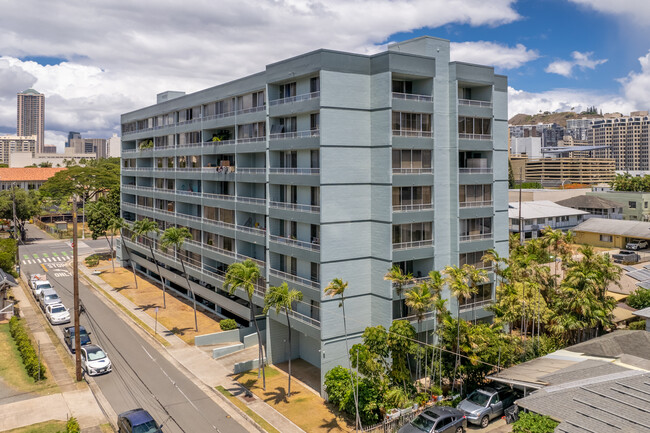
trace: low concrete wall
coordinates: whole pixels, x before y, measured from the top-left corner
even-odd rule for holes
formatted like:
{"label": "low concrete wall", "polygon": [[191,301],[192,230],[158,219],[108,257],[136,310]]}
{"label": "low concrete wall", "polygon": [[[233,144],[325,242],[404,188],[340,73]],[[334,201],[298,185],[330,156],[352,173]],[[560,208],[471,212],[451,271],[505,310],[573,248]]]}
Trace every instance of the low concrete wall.
{"label": "low concrete wall", "polygon": [[245,349],[254,346],[258,344],[258,340],[257,335],[254,331],[254,333],[244,336],[243,341]]}
{"label": "low concrete wall", "polygon": [[238,351],[244,349],[244,344],[240,343],[229,346],[222,347],[214,349],[213,348],[212,357],[215,359],[217,359],[230,354]]}
{"label": "low concrete wall", "polygon": [[235,364],[233,368],[233,372],[236,374],[248,371],[253,369],[258,368],[259,363],[259,359],[254,359],[252,360],[246,361]]}
{"label": "low concrete wall", "polygon": [[197,336],[195,338],[195,346],[201,346],[217,344],[230,343],[241,343],[240,334],[240,330],[236,329],[235,330],[225,331]]}

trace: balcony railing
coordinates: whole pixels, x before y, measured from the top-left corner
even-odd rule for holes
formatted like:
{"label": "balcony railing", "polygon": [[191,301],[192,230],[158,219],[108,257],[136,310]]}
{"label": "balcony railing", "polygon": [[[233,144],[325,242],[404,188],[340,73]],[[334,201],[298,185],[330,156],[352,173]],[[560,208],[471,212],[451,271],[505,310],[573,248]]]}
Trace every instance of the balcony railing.
{"label": "balcony railing", "polygon": [[393,242],[392,247],[394,251],[399,250],[410,249],[430,247],[433,246],[433,239],[430,240],[412,241],[408,242],[394,243]]}
{"label": "balcony railing", "polygon": [[285,209],[303,212],[316,213],[320,212],[320,206],[293,203],[272,201],[270,203],[270,207],[278,209]]}
{"label": "balcony railing", "polygon": [[392,130],[392,135],[394,136],[409,137],[414,137],[431,138],[433,135],[432,131],[409,130]]}
{"label": "balcony railing", "polygon": [[477,134],[463,133],[459,133],[459,137],[460,139],[481,140],[492,140],[492,136],[489,134]]}
{"label": "balcony railing", "polygon": [[491,239],[493,238],[493,233],[484,233],[482,234],[460,235],[459,240],[461,242],[466,242],[482,240]]}
{"label": "balcony railing", "polygon": [[221,113],[207,116],[203,119],[206,121],[223,118],[233,116],[235,115],[235,111],[228,111],[230,112]]}
{"label": "balcony railing", "polygon": [[270,168],[269,170],[270,174],[288,174],[309,175],[313,175],[320,174],[320,168]]}
{"label": "balcony railing", "polygon": [[482,168],[461,168],[463,167],[459,168],[459,173],[462,174],[492,174],[493,171],[491,167],[490,168],[486,167]]}
{"label": "balcony railing", "polygon": [[473,303],[470,299],[467,303],[461,304],[459,308],[461,312],[469,310],[471,310],[484,307],[493,303],[492,299],[478,300],[474,302]]}
{"label": "balcony railing", "polygon": [[236,114],[244,114],[253,113],[265,110],[266,106],[265,105],[261,105],[261,106],[254,107],[243,109],[238,110],[237,109]]}
{"label": "balcony railing", "polygon": [[311,243],[307,242],[280,236],[272,235],[270,237],[270,241],[275,242],[282,244],[293,246],[304,249],[314,251],[320,251],[320,245],[317,243]]}
{"label": "balcony railing", "polygon": [[249,143],[266,141],[266,137],[264,136],[257,136],[259,137],[254,137],[238,138],[236,141],[237,144],[242,144]]}
{"label": "balcony railing", "polygon": [[488,101],[473,100],[467,99],[459,99],[458,102],[459,105],[475,106],[482,107],[492,107],[492,102]]}
{"label": "balcony railing", "polygon": [[250,260],[254,262],[259,266],[262,267],[266,266],[266,263],[262,260],[232,251],[217,247],[213,245],[206,243],[200,242],[193,240],[189,240],[185,242],[187,243],[202,248],[211,250],[223,255],[225,255],[242,261],[246,260]]}
{"label": "balcony railing", "polygon": [[392,92],[392,97],[395,99],[409,100],[425,102],[432,102],[433,100],[432,96],[427,95],[413,94],[406,93]]}
{"label": "balcony railing", "polygon": [[241,174],[265,174],[266,172],[266,168],[262,167],[263,168],[245,167],[243,168],[239,167],[236,169],[236,173]]}
{"label": "balcony railing", "polygon": [[459,203],[459,207],[464,208],[485,207],[490,207],[494,204],[492,200],[485,200],[483,201],[471,201],[461,202]]}
{"label": "balcony railing", "polygon": [[270,140],[274,140],[293,139],[302,138],[317,137],[321,134],[319,129],[314,129],[312,130],[298,131],[288,132],[282,133],[270,134]]}
{"label": "balcony railing", "polygon": [[[424,282],[429,280],[430,279],[427,275],[427,277],[414,278],[410,281],[404,285],[404,287],[408,287],[420,284]],[[398,287],[398,283],[393,282],[391,287],[395,288]]]}
{"label": "balcony railing", "polygon": [[270,269],[270,274],[277,277],[287,281],[297,283],[303,286],[319,290],[321,286],[319,282],[288,273],[271,268]]}
{"label": "balcony railing", "polygon": [[419,167],[421,168],[392,168],[392,173],[400,175],[401,174],[430,174],[434,173],[432,167],[425,168]]}
{"label": "balcony railing", "polygon": [[[398,320],[406,320],[410,322],[418,322],[419,318],[418,315],[411,315],[404,317],[402,317]],[[435,317],[436,313],[435,311],[431,311],[424,313],[422,316],[422,321],[426,320],[431,319]]]}
{"label": "balcony railing", "polygon": [[313,92],[294,96],[273,100],[269,102],[270,107],[271,106],[279,105],[289,103],[308,100],[320,97],[320,91]]}
{"label": "balcony railing", "polygon": [[122,149],[122,154],[128,154],[135,153],[139,150],[137,149],[124,149],[123,151]]}
{"label": "balcony railing", "polygon": [[393,212],[405,212],[414,211],[429,210],[433,209],[433,203],[423,203],[419,204],[410,204],[394,205],[392,206]]}

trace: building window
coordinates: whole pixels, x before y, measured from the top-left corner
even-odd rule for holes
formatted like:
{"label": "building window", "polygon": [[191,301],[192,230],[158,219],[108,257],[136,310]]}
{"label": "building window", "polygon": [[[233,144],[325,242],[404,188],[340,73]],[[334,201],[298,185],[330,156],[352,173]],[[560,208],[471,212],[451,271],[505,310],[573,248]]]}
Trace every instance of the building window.
{"label": "building window", "polygon": [[418,186],[416,187],[393,187],[392,203],[394,207],[406,206],[407,207],[417,205],[431,205],[431,186]]}
{"label": "building window", "polygon": [[463,253],[459,255],[459,266],[463,267],[462,266],[466,264],[473,266],[478,269],[489,269],[491,266],[489,262],[485,262],[482,260],[483,256],[488,252],[486,251],[476,251],[478,252]]}
{"label": "building window", "polygon": [[409,224],[393,225],[393,244],[407,243],[432,240],[432,222],[425,222],[423,223],[413,223]]}
{"label": "building window", "polygon": [[487,239],[492,237],[492,217],[486,217],[484,218],[462,219],[460,221],[460,242],[474,240]]}
{"label": "building window", "polygon": [[280,93],[279,97],[282,99],[296,96],[296,82],[294,82],[285,84],[279,86],[279,93]]}
{"label": "building window", "polygon": [[318,77],[312,77],[310,80],[310,93],[319,92],[320,90],[320,78]]}
{"label": "building window", "polygon": [[628,206],[632,209],[636,209],[636,202],[634,201],[629,201]]}
{"label": "building window", "polygon": [[408,149],[398,150],[394,149],[392,152],[392,168],[395,170],[399,170],[424,169],[431,169],[431,150],[424,150]]}
{"label": "building window", "polygon": [[487,184],[485,185],[459,185],[459,202],[461,205],[470,206],[473,204],[477,205],[482,204],[486,204],[492,201],[492,185]]}
{"label": "building window", "polygon": [[485,118],[476,118],[459,116],[458,126],[458,130],[459,134],[489,135],[491,135],[491,119]]}
{"label": "building window", "polygon": [[610,235],[600,235],[600,241],[602,242],[606,242],[611,243],[612,241],[612,236]]}
{"label": "building window", "polygon": [[393,112],[392,123],[393,135],[420,136],[431,136],[431,114],[421,113],[415,113]]}
{"label": "building window", "polygon": [[319,113],[314,113],[310,115],[310,130],[314,131],[315,130],[319,130]]}

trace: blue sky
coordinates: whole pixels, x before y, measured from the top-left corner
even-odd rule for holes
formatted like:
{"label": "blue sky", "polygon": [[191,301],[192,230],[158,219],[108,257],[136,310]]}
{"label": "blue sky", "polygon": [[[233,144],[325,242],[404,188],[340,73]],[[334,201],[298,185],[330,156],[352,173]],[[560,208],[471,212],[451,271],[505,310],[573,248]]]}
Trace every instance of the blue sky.
{"label": "blue sky", "polygon": [[[0,20],[4,35],[0,40],[0,132],[15,133],[15,94],[31,86],[46,95],[46,142],[61,147],[69,130],[81,131],[85,137],[108,137],[119,130],[119,114],[155,103],[155,94],[167,90],[195,91],[262,70],[267,64],[319,48],[326,48],[370,54],[385,49],[385,44],[427,34],[452,41],[452,59],[494,65],[498,72],[509,76],[509,114],[578,109],[593,105],[608,111],[648,110],[650,104],[650,0],[219,0],[193,0],[181,3],[175,0],[113,0],[109,2],[54,2],[43,0],[24,0],[6,5]],[[73,26],[67,18],[75,17]]]}

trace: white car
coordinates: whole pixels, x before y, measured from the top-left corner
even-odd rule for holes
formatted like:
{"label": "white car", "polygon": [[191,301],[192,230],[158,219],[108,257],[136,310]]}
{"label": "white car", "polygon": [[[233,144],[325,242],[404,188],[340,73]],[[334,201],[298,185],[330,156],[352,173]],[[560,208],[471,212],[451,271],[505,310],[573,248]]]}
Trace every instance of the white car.
{"label": "white car", "polygon": [[626,244],[626,249],[634,250],[638,250],[643,249],[648,247],[648,240],[635,239]]}
{"label": "white car", "polygon": [[81,347],[81,366],[84,371],[91,376],[107,373],[112,370],[112,365],[106,353],[97,345],[89,344]]}
{"label": "white car", "polygon": [[46,315],[51,324],[56,325],[71,322],[71,316],[69,311],[61,302],[56,304],[51,304],[47,305],[46,310]]}

